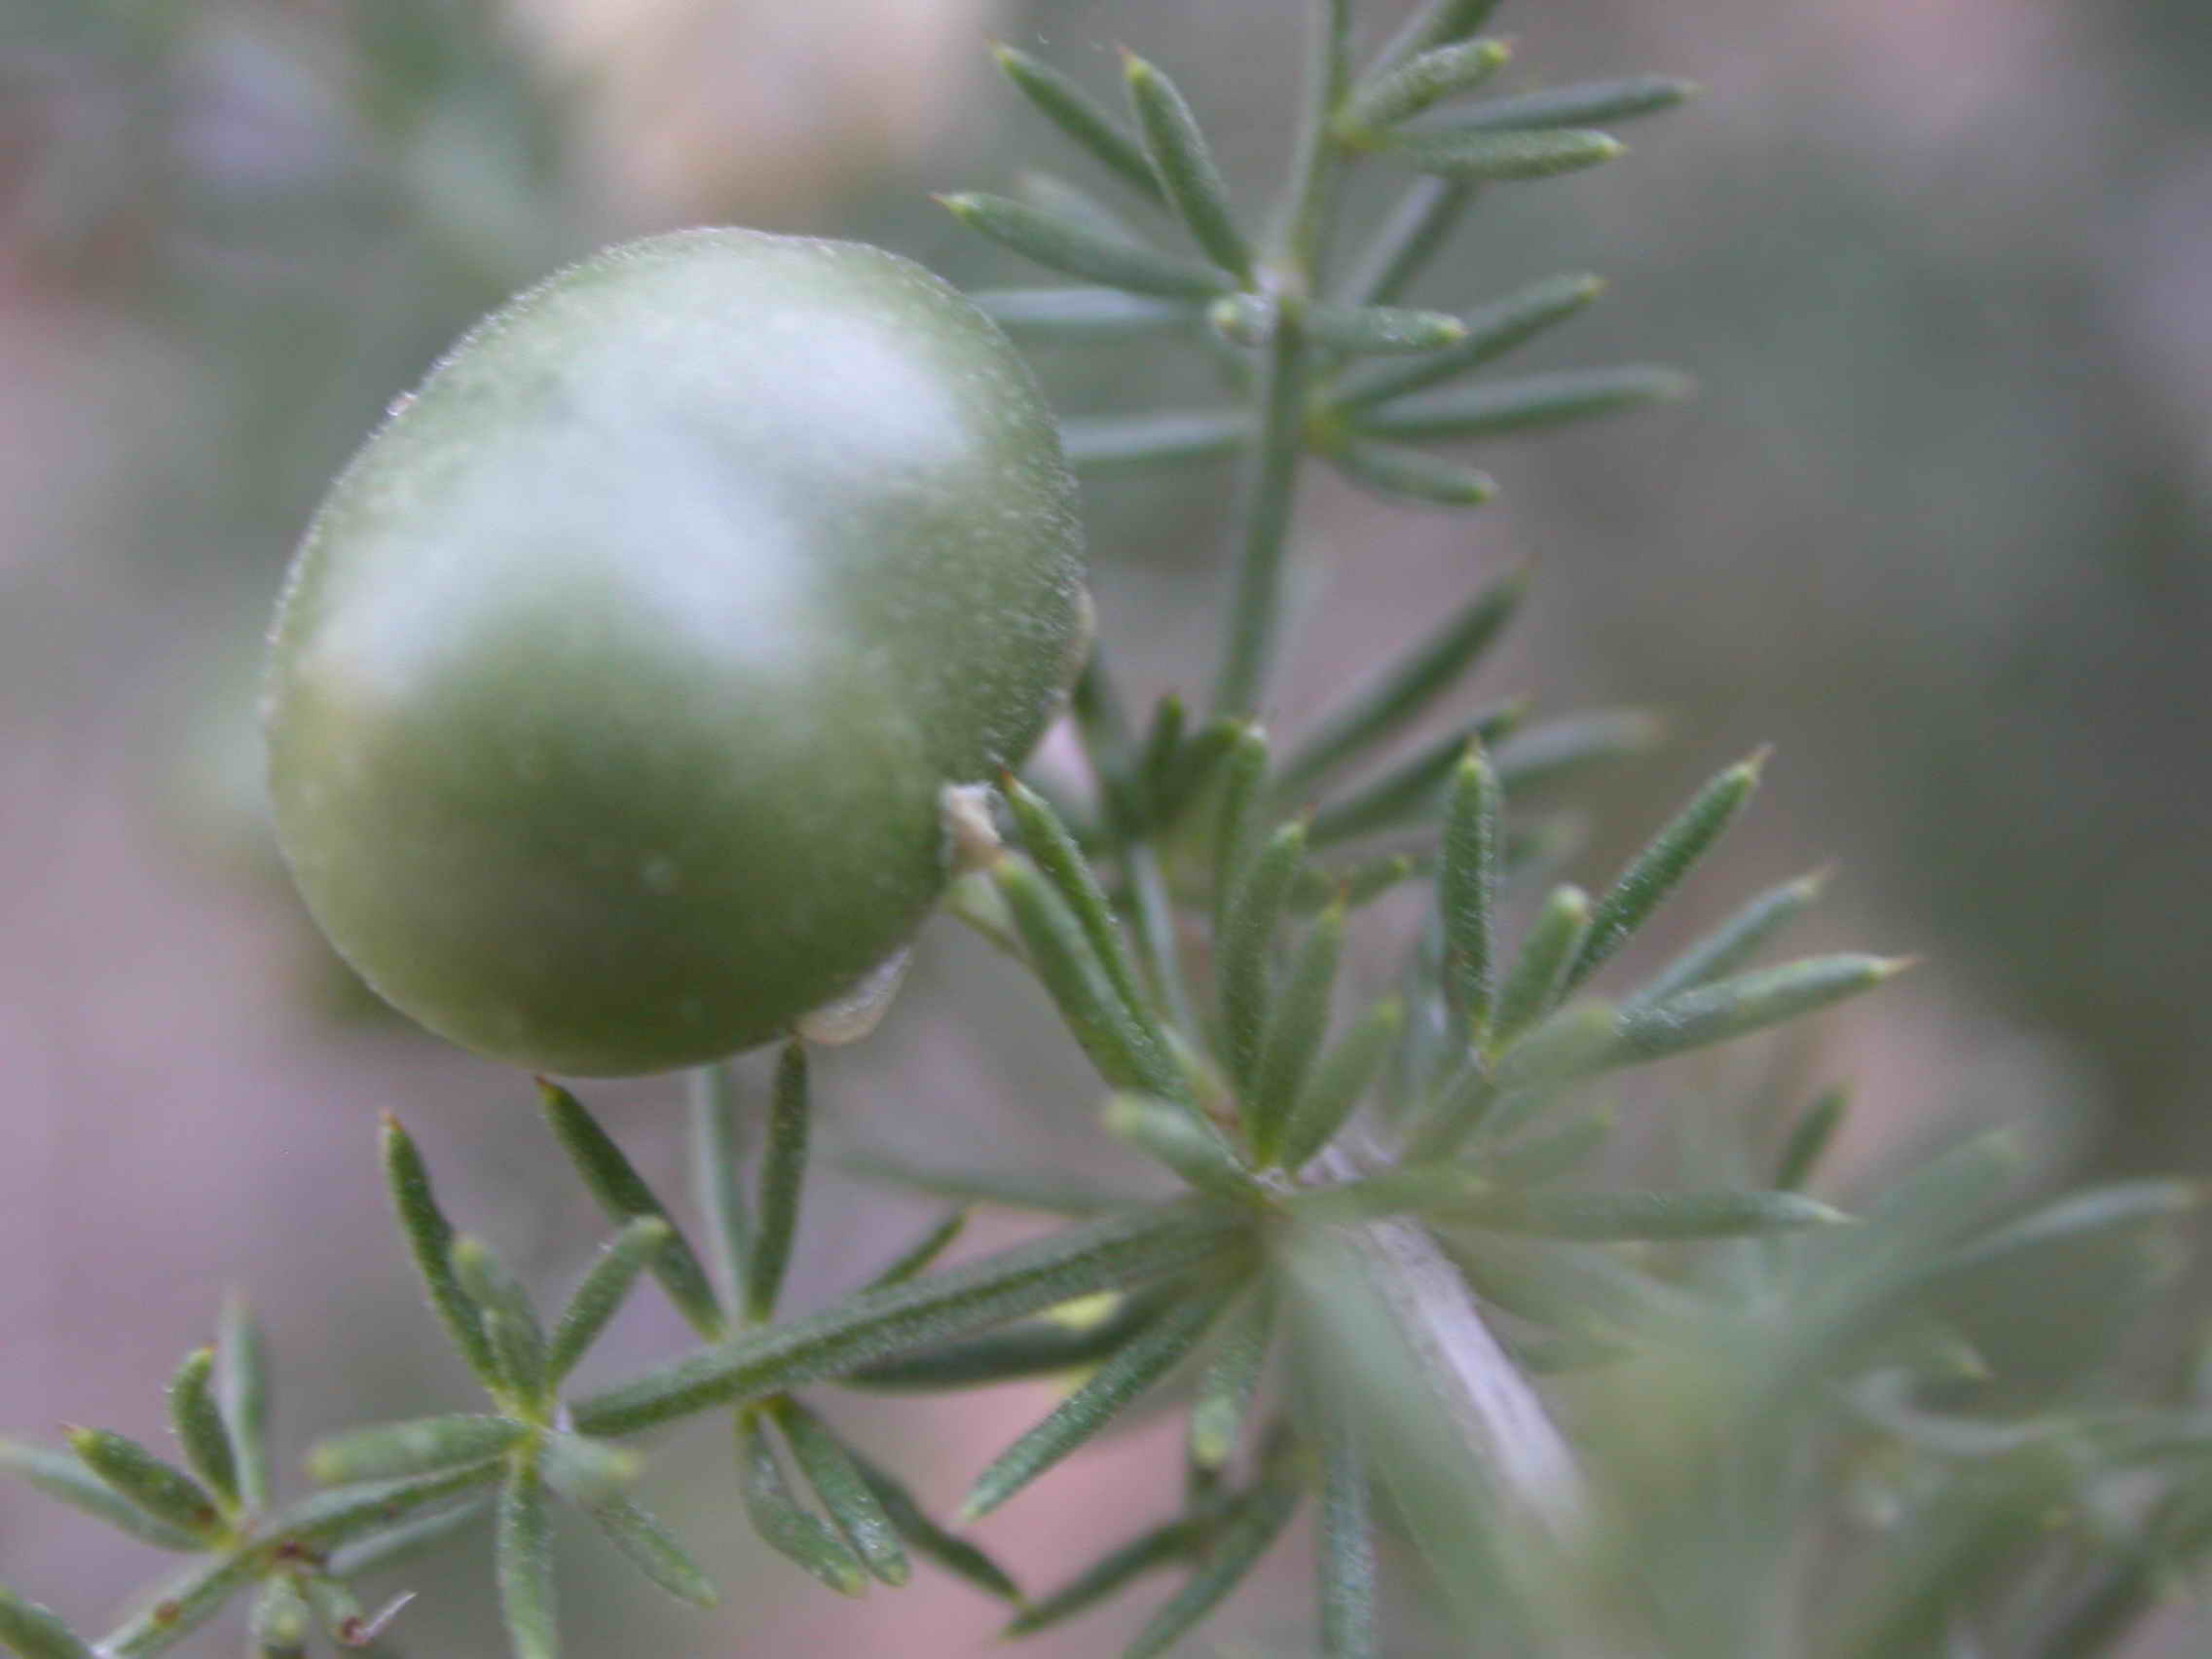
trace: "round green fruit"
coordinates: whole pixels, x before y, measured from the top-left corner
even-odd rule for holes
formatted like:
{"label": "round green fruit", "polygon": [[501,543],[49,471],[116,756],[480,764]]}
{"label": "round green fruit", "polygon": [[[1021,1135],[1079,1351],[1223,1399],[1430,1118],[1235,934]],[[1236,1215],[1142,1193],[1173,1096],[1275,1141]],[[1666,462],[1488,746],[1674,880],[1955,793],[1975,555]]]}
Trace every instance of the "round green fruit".
{"label": "round green fruit", "polygon": [[953,290],[909,261],[861,245],[715,229],[656,238],[604,252],[519,297],[476,328],[389,417],[337,482],[296,555],[276,620],[264,709],[276,833],[309,907],[339,951],[387,1001],[461,1046],[538,1070],[606,1077],[696,1064],[767,1040],[856,986],[906,941],[949,879],[940,793],[1021,761],[1058,706],[1083,648],[1081,535],[1073,486],[1051,413],[1007,340]]}

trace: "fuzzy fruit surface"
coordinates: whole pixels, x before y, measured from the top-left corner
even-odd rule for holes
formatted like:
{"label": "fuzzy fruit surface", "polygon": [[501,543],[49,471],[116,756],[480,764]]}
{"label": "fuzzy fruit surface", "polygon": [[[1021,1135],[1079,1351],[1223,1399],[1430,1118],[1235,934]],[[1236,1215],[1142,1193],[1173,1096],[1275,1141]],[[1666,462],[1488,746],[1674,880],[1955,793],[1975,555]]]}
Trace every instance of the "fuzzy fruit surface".
{"label": "fuzzy fruit surface", "polygon": [[865,246],[719,229],[659,237],[609,250],[559,274],[480,323],[392,414],[337,481],[296,554],[273,633],[263,710],[276,834],[312,913],[344,957],[389,1002],[454,1043],[532,1069],[625,1076],[698,1063],[767,1040],[860,978],[907,940],[948,879],[939,792],[1022,760],[1056,709],[1081,652],[1082,535],[1055,424],[1025,368],[993,324],[918,265]]}

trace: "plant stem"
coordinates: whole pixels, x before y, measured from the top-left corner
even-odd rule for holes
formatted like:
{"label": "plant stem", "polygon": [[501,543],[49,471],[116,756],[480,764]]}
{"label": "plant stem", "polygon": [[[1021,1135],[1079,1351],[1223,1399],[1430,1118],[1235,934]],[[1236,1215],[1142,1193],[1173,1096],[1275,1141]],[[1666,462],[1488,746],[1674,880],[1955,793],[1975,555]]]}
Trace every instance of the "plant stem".
{"label": "plant stem", "polygon": [[[1441,1396],[1452,1404],[1455,1425],[1478,1456],[1497,1471],[1504,1485],[1556,1538],[1572,1538],[1586,1521],[1583,1480],[1567,1442],[1538,1396],[1487,1325],[1459,1272],[1421,1225],[1406,1218],[1386,1218],[1362,1225],[1352,1235],[1375,1266],[1375,1283],[1426,1360]],[[1321,1153],[1320,1164],[1333,1178],[1355,1178],[1361,1166],[1340,1144]]]}
{"label": "plant stem", "polygon": [[1346,0],[1315,0],[1309,87],[1276,251],[1262,277],[1275,304],[1275,326],[1256,387],[1257,446],[1248,463],[1244,517],[1224,653],[1212,702],[1216,715],[1250,716],[1256,713],[1277,654],[1282,631],[1283,567],[1299,465],[1302,460],[1309,361],[1302,313],[1318,277],[1326,243],[1337,150],[1330,124],[1345,92],[1347,75],[1348,6]]}

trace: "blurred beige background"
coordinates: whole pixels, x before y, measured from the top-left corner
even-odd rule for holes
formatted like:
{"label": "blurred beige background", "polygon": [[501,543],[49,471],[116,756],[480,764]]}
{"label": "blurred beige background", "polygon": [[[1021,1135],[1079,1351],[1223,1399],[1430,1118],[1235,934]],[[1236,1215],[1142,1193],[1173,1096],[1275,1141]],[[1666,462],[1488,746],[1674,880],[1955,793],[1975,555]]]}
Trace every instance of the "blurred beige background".
{"label": "blurred beige background", "polygon": [[[424,1138],[450,1206],[549,1290],[568,1284],[601,1230],[535,1122],[524,1082],[439,1047],[364,1005],[305,928],[260,830],[250,702],[256,645],[287,549],[328,473],[456,330],[508,289],[614,236],[709,219],[867,237],[973,283],[1033,279],[953,230],[924,193],[1082,166],[986,72],[985,35],[1014,39],[1108,92],[1120,41],[1167,65],[1208,118],[1235,183],[1265,185],[1299,51],[1289,0],[518,0],[0,2],[0,1429],[47,1436],[62,1418],[158,1434],[161,1382],[236,1284],[265,1312],[279,1359],[285,1451],[339,1423],[467,1403],[384,1220],[370,1148],[378,1111],[396,1109]],[[1623,827],[1583,857],[1593,878],[1710,766],[1769,739],[1781,750],[1727,882],[1684,896],[1669,940],[1715,916],[1738,891],[1835,859],[1834,899],[1804,940],[1925,951],[1915,984],[1825,1025],[1820,1049],[1730,1057],[1720,1084],[1855,1077],[1860,1157],[1957,1114],[2029,1119],[2050,1162],[2202,1169],[2212,1048],[2205,636],[2212,609],[2212,21],[2181,1],[1877,0],[1847,8],[1737,0],[1549,0],[1501,12],[1522,84],[1653,67],[1703,82],[1700,103],[1634,130],[1622,165],[1541,192],[1494,192],[1424,296],[1461,304],[1555,270],[1595,268],[1615,280],[1601,310],[1542,351],[1559,364],[1659,357],[1700,375],[1700,403],[1483,458],[1506,491],[1485,515],[1439,519],[1312,486],[1305,630],[1278,715],[1287,725],[1484,573],[1537,560],[1536,598],[1484,690],[1663,707],[1677,742],[1593,797]],[[828,1063],[823,1090],[831,1137],[1105,1167],[1087,1075],[1012,970],[940,926],[884,1032]],[[656,1491],[726,1588],[720,1622],[663,1606],[611,1571],[568,1615],[578,1653],[980,1652],[993,1609],[941,1578],[856,1608],[814,1591],[727,1521],[735,1486],[713,1422],[669,1438]],[[1138,687],[1197,686],[1218,581],[1227,474],[1206,469],[1091,492],[1099,601]],[[1155,1429],[1090,1452],[981,1530],[1019,1570],[1050,1583],[1114,1511],[1135,1526],[1173,1497]],[[0,1489],[0,1573],[92,1626],[155,1563],[14,1489]],[[1035,1388],[945,1404],[828,1403],[941,1503],[1051,1393]],[[794,1301],[814,1303],[868,1272],[931,1211],[827,1175],[811,1196]],[[416,1582],[405,1652],[493,1654],[482,1543]],[[1190,366],[1116,351],[1041,363],[1064,407],[1136,407],[1198,396]],[[593,1091],[643,1162],[674,1179],[683,1135],[670,1082]],[[1290,1550],[1220,1629],[1259,1644],[1302,1623]],[[609,1378],[682,1340],[648,1294],[593,1363]],[[1124,1604],[1036,1651],[1096,1653],[1142,1609]]]}

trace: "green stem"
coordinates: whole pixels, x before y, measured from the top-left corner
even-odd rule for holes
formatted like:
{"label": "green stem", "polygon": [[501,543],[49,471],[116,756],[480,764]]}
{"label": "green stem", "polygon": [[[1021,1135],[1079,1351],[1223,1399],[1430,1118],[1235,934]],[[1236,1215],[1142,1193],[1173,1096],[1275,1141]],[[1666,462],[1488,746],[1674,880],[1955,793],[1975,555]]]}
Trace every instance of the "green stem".
{"label": "green stem", "polygon": [[1276,304],[1276,324],[1256,388],[1257,447],[1248,463],[1244,519],[1222,661],[1214,691],[1214,714],[1247,717],[1256,713],[1277,655],[1282,628],[1284,559],[1304,435],[1309,363],[1302,313],[1325,252],[1338,150],[1330,126],[1348,80],[1348,0],[1315,0],[1309,92],[1275,254],[1262,277]]}

